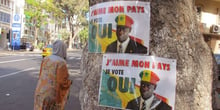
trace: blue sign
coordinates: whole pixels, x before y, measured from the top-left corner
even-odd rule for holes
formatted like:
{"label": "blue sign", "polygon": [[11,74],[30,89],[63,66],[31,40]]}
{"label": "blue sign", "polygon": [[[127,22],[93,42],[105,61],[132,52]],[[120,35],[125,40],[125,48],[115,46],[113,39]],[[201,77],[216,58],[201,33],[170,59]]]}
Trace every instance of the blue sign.
{"label": "blue sign", "polygon": [[20,34],[21,36],[20,31],[16,31],[12,30],[12,35],[11,44],[13,49],[18,50],[20,49]]}
{"label": "blue sign", "polygon": [[19,21],[20,20],[20,16],[17,14],[15,14],[14,17],[14,21]]}
{"label": "blue sign", "polygon": [[13,27],[21,27],[21,24],[17,23],[13,23],[12,26]]}
{"label": "blue sign", "polygon": [[21,49],[20,48],[21,33],[21,25],[20,20],[21,22],[21,16],[19,14],[15,14],[13,18],[12,28],[12,32],[11,43],[12,49],[17,50]]}

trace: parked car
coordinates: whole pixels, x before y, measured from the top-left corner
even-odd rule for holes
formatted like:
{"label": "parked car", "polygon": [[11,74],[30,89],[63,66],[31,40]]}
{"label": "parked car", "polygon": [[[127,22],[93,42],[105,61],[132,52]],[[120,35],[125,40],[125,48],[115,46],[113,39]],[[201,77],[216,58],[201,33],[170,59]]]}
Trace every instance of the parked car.
{"label": "parked car", "polygon": [[218,80],[220,80],[220,54],[214,54],[216,61],[218,65]]}
{"label": "parked car", "polygon": [[52,45],[47,45],[46,47],[42,49],[42,56],[43,58],[47,56],[50,56],[52,53]]}
{"label": "parked car", "polygon": [[32,43],[30,42],[26,42],[25,45],[26,43],[25,47],[26,45],[26,50],[29,51],[33,51],[34,49],[34,47]]}
{"label": "parked car", "polygon": [[27,44],[23,43],[20,45],[20,49],[26,49],[26,45]]}
{"label": "parked car", "polygon": [[33,51],[34,49],[34,47],[32,43],[30,42],[25,42],[20,45],[20,49],[26,49],[28,51]]}

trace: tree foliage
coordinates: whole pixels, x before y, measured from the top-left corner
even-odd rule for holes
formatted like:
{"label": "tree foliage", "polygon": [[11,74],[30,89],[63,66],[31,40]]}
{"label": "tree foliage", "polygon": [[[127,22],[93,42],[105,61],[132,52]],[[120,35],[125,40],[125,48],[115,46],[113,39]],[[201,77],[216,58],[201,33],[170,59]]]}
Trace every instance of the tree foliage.
{"label": "tree foliage", "polygon": [[[64,16],[62,10],[56,7],[53,0],[25,0],[26,4],[26,9],[25,7],[24,13],[26,17],[26,26],[33,26],[35,29],[35,35],[34,37],[35,41],[35,45],[37,45],[37,41],[38,31],[41,27],[41,29],[46,26],[49,22],[54,21],[56,21],[56,23],[60,24]],[[53,18],[50,20],[48,20],[48,18]]]}
{"label": "tree foliage", "polygon": [[75,20],[76,20],[75,23],[75,25],[87,24],[86,16],[86,12],[87,13],[89,8],[88,7],[88,0],[80,0],[80,2],[77,0],[60,0],[56,2],[57,5],[60,9],[61,7],[67,19],[68,18],[70,21],[70,17],[78,16],[77,17],[76,19],[72,18]]}
{"label": "tree foliage", "polygon": [[61,21],[64,17],[64,15],[61,9],[55,6],[57,5],[53,4],[56,3],[52,0],[26,0],[27,8],[26,7],[24,14],[25,12],[26,18],[30,19],[30,23],[32,19],[33,20],[39,20],[36,22],[36,26],[41,27],[39,26],[43,24],[48,21],[45,19],[49,17],[49,15],[52,15],[56,20]]}
{"label": "tree foliage", "polygon": [[61,29],[60,31],[59,29],[59,34],[63,36],[60,36],[63,38],[61,39],[67,41],[71,33],[66,29]]}
{"label": "tree foliage", "polygon": [[40,1],[36,0],[26,0],[27,6],[27,7],[24,12],[26,17],[26,23],[28,23],[33,24],[31,25],[37,28],[41,28],[39,27],[43,24],[46,24],[46,20],[44,20],[47,16],[47,15],[43,13],[43,9]]}
{"label": "tree foliage", "polygon": [[[35,27],[36,30],[34,31],[36,32],[35,37],[35,41],[37,37],[37,31],[46,25],[50,23],[54,23],[62,25],[64,24],[68,24],[69,30],[71,33],[68,38],[70,41],[69,43],[71,44],[77,36],[78,33],[84,28],[88,26],[88,22],[86,16],[86,15],[88,12],[88,0],[81,0],[80,2],[77,0],[25,0],[27,5],[27,7],[25,10],[26,20],[27,26],[31,26]],[[67,35],[66,33],[65,36]]]}
{"label": "tree foliage", "polygon": [[[88,22],[86,16],[86,15],[88,12],[89,7],[88,4],[88,0],[81,0],[80,2],[77,0],[56,0],[56,4],[60,9],[61,7],[65,15],[65,18],[67,18],[68,22],[67,22],[70,28],[71,34],[69,43],[69,47],[71,48],[71,44],[75,39],[77,36],[77,35],[84,27],[88,26]],[[79,39],[78,37],[77,39]]]}
{"label": "tree foliage", "polygon": [[79,37],[82,44],[85,44],[88,38],[88,27],[86,27],[79,32]]}

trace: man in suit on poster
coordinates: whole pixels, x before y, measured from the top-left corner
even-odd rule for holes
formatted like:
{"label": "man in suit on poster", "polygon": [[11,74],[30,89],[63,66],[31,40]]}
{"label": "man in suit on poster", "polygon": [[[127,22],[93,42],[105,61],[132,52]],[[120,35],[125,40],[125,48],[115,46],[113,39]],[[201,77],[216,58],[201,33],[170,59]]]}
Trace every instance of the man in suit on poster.
{"label": "man in suit on poster", "polygon": [[147,47],[146,47],[140,43],[130,38],[129,33],[130,33],[132,28],[131,27],[134,22],[132,18],[124,14],[120,14],[116,17],[115,22],[117,23],[116,32],[117,40],[107,46],[106,51],[106,53],[110,52],[111,53],[141,53],[146,54],[147,52]]}
{"label": "man in suit on poster", "polygon": [[153,93],[156,88],[157,84],[158,81],[160,80],[158,76],[153,72],[149,70],[143,70],[139,75],[141,79],[140,90],[140,94],[142,95],[128,102],[126,109],[137,110],[172,110],[172,107],[168,105],[168,104],[164,102],[160,99]]}

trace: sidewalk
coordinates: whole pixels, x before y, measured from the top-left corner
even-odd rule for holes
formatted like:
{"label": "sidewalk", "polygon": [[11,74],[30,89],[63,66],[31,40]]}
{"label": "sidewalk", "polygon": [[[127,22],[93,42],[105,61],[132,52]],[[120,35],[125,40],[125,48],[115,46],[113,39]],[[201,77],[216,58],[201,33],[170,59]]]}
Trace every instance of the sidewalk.
{"label": "sidewalk", "polygon": [[25,54],[23,53],[39,53],[39,54],[43,51],[36,49],[33,51],[27,51],[24,49],[17,50],[13,50],[1,49],[0,47],[0,56],[7,55],[12,55],[21,53]]}
{"label": "sidewalk", "polygon": [[[41,54],[42,52],[42,50],[36,49],[33,50],[35,51],[28,51],[24,49],[16,50],[9,50],[0,48],[0,56],[9,55],[20,54],[18,53],[26,54],[24,53],[31,54]],[[83,50],[80,49],[67,49],[68,52],[81,51]]]}

